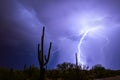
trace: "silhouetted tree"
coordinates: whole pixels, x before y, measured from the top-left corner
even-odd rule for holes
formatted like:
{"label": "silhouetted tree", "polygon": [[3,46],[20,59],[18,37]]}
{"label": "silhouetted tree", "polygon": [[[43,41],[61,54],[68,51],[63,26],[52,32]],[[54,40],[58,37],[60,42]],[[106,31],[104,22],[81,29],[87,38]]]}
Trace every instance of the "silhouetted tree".
{"label": "silhouetted tree", "polygon": [[76,65],[71,63],[65,62],[61,64],[59,64],[57,65],[57,69],[63,71],[71,69],[75,69],[76,67]]}
{"label": "silhouetted tree", "polygon": [[94,74],[96,78],[102,78],[106,76],[106,69],[100,64],[98,64],[94,66],[93,65],[92,69],[91,69]]}
{"label": "silhouetted tree", "polygon": [[100,64],[98,64],[94,66],[93,65],[92,70],[105,70],[105,68]]}

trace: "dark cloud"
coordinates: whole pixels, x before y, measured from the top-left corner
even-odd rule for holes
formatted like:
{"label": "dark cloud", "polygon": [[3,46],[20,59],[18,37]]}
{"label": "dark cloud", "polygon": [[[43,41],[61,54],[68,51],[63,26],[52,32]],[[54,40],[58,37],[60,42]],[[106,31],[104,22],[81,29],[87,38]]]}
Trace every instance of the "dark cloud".
{"label": "dark cloud", "polygon": [[[39,37],[36,37],[40,35],[40,29],[37,25],[38,29],[36,33],[31,27],[33,27],[34,26],[30,26],[26,23],[29,21],[25,20],[30,17],[29,14],[26,18],[26,16],[21,16],[19,15],[21,11],[21,7],[17,2],[13,0],[9,1],[1,0],[0,3],[0,17],[1,15],[0,22],[0,50],[1,62],[0,66],[2,67],[6,66],[4,67],[13,68],[11,67],[18,68],[22,68],[24,64],[29,64],[27,65],[33,64],[37,64],[36,54],[36,49]],[[24,18],[21,20],[19,19]],[[34,25],[34,22],[33,23]],[[39,31],[39,34],[38,32]]]}

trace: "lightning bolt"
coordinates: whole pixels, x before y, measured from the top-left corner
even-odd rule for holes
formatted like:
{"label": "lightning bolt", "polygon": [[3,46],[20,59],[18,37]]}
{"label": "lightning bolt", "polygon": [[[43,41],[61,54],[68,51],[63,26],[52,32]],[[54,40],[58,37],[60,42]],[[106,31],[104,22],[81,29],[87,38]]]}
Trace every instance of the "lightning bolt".
{"label": "lightning bolt", "polygon": [[94,31],[98,29],[98,27],[95,27],[93,28],[81,31],[82,32],[79,34],[83,34],[80,40],[79,41],[77,48],[78,48],[78,53],[77,51],[78,55],[77,58],[78,56],[78,63],[83,65],[87,64],[86,63],[85,59],[84,62],[82,58],[85,58],[85,56],[81,54],[83,54],[81,50],[81,47],[84,40],[88,33]]}

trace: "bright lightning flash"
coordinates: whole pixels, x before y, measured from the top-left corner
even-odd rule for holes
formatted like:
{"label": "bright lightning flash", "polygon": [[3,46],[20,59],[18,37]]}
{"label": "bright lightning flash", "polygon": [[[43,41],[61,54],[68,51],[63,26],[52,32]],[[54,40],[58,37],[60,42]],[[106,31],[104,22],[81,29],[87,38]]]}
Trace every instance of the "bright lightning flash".
{"label": "bright lightning flash", "polygon": [[[82,35],[80,39],[79,38],[79,42],[77,47],[78,51],[77,49],[78,57],[77,55],[78,59],[78,63],[84,65],[88,64],[87,63],[85,59],[85,57],[82,51],[82,46],[83,42],[86,37],[87,36],[93,36],[98,33],[100,33],[100,36],[105,39],[107,43],[101,50],[102,53],[103,49],[108,43],[109,42],[106,36],[103,36],[101,33],[103,29],[104,32],[105,28],[104,30],[105,27],[103,23],[105,22],[103,22],[105,17],[106,16],[101,17],[101,15],[91,14],[93,13],[89,14],[84,14],[82,18],[80,20],[80,25],[78,28],[78,31],[80,26],[80,28],[81,32],[80,30],[80,35]],[[90,34],[92,35],[87,35],[89,34]]]}
{"label": "bright lightning flash", "polygon": [[82,36],[80,40],[79,41],[78,48],[77,46],[78,50],[78,62],[83,65],[87,64],[86,63],[86,62],[82,60],[84,59],[80,59],[85,57],[81,54],[81,47],[84,40],[88,33],[95,31],[99,29],[99,27],[94,27],[90,29],[86,29],[80,32],[82,33],[79,33],[83,35]]}

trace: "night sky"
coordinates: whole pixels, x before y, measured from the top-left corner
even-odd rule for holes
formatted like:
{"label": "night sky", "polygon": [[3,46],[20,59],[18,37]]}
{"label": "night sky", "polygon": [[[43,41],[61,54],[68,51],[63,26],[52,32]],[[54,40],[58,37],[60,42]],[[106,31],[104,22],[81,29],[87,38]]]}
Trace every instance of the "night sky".
{"label": "night sky", "polygon": [[53,45],[52,49],[51,56],[48,66],[50,68],[55,68],[55,67],[58,63],[67,62],[75,63],[75,53],[78,53],[79,63],[81,63],[85,65],[92,66],[96,64],[102,64],[104,67],[112,69],[120,69],[120,14],[120,0],[0,0],[0,67],[22,69],[25,63],[28,66],[32,65],[39,66],[37,56],[37,45],[40,41],[41,33],[43,25],[44,26],[46,26],[45,37],[45,52],[47,52],[49,46],[49,42],[52,41]]}

